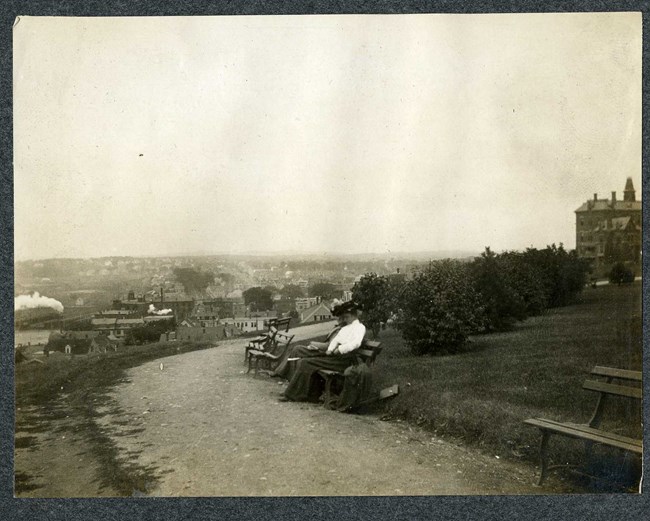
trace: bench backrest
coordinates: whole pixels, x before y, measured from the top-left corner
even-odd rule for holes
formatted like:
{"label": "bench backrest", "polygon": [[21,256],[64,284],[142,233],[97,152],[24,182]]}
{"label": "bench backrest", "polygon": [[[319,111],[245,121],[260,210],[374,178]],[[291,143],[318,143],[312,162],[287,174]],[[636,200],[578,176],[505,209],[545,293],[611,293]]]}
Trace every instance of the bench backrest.
{"label": "bench backrest", "polygon": [[[583,385],[583,389],[599,392],[600,394],[597,404],[589,424],[590,427],[597,428],[601,422],[607,396],[616,396],[640,400],[642,397],[642,389],[640,385],[642,381],[642,373],[639,371],[634,371],[600,366],[596,366],[591,372],[591,376],[604,377],[604,380],[586,380]],[[621,383],[614,383],[615,380],[621,381]]]}
{"label": "bench backrest", "polygon": [[374,363],[377,357],[381,352],[382,348],[380,342],[368,340],[364,340],[361,346],[357,351],[357,355],[360,356],[367,365],[370,366]]}
{"label": "bench backrest", "polygon": [[266,339],[264,342],[264,348],[267,349],[274,345],[276,334],[277,336],[278,330],[273,326],[271,326],[266,334]]}
{"label": "bench backrest", "polygon": [[295,335],[287,335],[286,333],[278,332],[275,337],[276,346],[277,345],[284,345],[288,346],[291,342],[293,339]]}
{"label": "bench backrest", "polygon": [[626,370],[615,368],[606,367],[600,366],[596,366],[591,372],[592,375],[598,376],[602,376],[633,381],[638,382],[642,382],[642,375],[641,371]]}
{"label": "bench backrest", "polygon": [[295,335],[288,335],[282,332],[277,332],[273,340],[271,347],[267,349],[267,352],[274,355],[279,356],[283,354],[288,348]]}
{"label": "bench backrest", "polygon": [[284,327],[284,332],[288,332],[290,324],[291,317],[284,318],[272,318],[267,321],[269,328],[274,327],[281,331]]}

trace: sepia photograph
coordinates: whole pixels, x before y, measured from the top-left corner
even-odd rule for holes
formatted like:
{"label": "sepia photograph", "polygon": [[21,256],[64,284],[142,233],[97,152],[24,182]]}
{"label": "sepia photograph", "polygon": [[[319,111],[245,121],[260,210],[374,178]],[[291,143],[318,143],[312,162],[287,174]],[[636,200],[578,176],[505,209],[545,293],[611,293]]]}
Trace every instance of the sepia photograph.
{"label": "sepia photograph", "polygon": [[551,495],[562,494],[637,494],[641,491],[643,432],[642,389],[642,14],[632,12],[593,13],[78,17],[18,16],[13,27],[14,359],[15,390],[14,493],[15,498]]}

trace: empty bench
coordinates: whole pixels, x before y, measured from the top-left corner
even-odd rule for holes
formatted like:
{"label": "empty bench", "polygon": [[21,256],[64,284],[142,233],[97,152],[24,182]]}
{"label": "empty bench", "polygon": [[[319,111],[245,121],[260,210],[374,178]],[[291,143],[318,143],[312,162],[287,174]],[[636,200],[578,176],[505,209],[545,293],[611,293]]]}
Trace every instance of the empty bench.
{"label": "empty bench", "polygon": [[285,318],[272,318],[267,321],[269,328],[274,327],[279,331],[285,330],[283,331],[288,333],[290,325],[291,317],[287,317]]}
{"label": "empty bench", "polygon": [[251,339],[245,347],[245,352],[244,363],[247,364],[249,357],[249,353],[251,350],[264,351],[268,351],[275,346],[275,338],[278,332],[282,331],[283,327],[285,333],[288,332],[290,324],[291,317],[284,318],[272,318],[267,321],[268,331]]}
{"label": "empty bench", "polygon": [[541,472],[538,484],[541,485],[545,479],[549,470],[564,465],[549,466],[548,453],[548,445],[551,435],[559,435],[585,441],[587,457],[594,443],[637,454],[642,454],[642,440],[623,436],[600,429],[606,403],[611,396],[615,396],[635,400],[641,400],[642,392],[640,385],[642,381],[641,372],[600,366],[596,366],[590,373],[598,380],[589,379],[584,382],[583,389],[599,393],[598,401],[591,418],[588,423],[584,424],[561,422],[540,418],[526,419],[524,423],[540,429],[542,433],[540,452]]}
{"label": "empty bench", "polygon": [[275,335],[271,346],[263,350],[252,349],[248,351],[248,374],[254,366],[254,375],[257,376],[261,363],[267,371],[271,371],[275,369],[284,355],[288,350],[295,335],[290,335],[278,331]]}
{"label": "empty bench", "polygon": [[[328,370],[320,370],[316,373],[323,378],[325,382],[325,397],[324,406],[329,409],[332,409],[334,405],[335,399],[332,392],[332,384],[337,380],[341,381],[344,377],[343,372]],[[373,365],[377,357],[382,351],[381,342],[368,340],[364,340],[359,349],[354,352],[369,367]]]}
{"label": "empty bench", "polygon": [[249,340],[248,344],[245,347],[245,352],[244,363],[246,364],[249,358],[249,354],[251,350],[265,351],[269,350],[274,346],[275,338],[278,333],[278,329],[274,326],[269,326],[267,333],[258,336]]}

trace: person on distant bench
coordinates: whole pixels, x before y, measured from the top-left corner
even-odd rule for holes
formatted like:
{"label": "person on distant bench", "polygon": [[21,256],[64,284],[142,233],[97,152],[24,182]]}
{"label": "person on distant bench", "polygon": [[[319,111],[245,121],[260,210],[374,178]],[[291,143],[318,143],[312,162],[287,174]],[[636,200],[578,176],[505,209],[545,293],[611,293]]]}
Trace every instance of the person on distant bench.
{"label": "person on distant bench", "polygon": [[308,345],[296,345],[289,348],[284,354],[279,364],[271,374],[271,376],[284,378],[290,380],[293,375],[295,364],[290,363],[292,360],[316,356],[323,354],[326,352],[330,342],[337,333],[346,325],[342,313],[342,303],[335,299],[331,311],[332,315],[336,317],[338,321],[335,327],[327,335],[324,342],[317,342],[313,341]]}
{"label": "person on distant bench", "polygon": [[346,325],[333,337],[324,353],[320,353],[316,356],[305,358],[298,360],[295,372],[282,396],[279,401],[317,401],[320,394],[316,372],[323,369],[343,372],[346,368],[359,362],[355,352],[362,344],[367,329],[358,319],[358,308],[352,301],[342,304],[341,312]]}

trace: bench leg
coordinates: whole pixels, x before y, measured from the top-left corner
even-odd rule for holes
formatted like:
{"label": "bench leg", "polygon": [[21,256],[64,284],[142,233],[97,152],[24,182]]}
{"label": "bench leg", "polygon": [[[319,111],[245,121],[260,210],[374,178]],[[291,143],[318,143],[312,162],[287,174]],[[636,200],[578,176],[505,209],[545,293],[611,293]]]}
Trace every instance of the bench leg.
{"label": "bench leg", "polygon": [[540,448],[540,462],[541,470],[540,477],[538,482],[538,486],[542,485],[547,476],[549,464],[548,457],[548,445],[551,434],[550,431],[543,431],[541,443]]}
{"label": "bench leg", "polygon": [[325,380],[325,396],[324,407],[327,409],[331,409],[331,384],[333,379],[331,376],[327,376]]}

